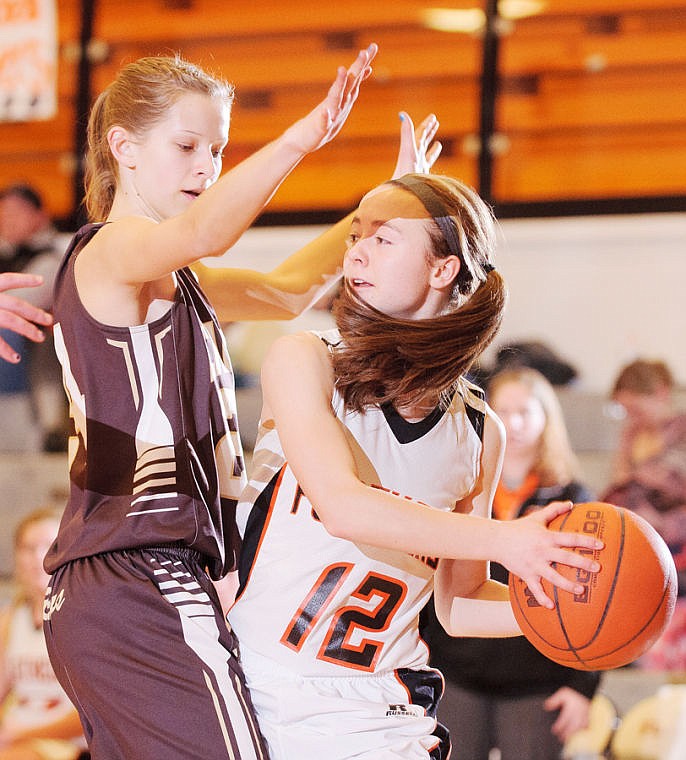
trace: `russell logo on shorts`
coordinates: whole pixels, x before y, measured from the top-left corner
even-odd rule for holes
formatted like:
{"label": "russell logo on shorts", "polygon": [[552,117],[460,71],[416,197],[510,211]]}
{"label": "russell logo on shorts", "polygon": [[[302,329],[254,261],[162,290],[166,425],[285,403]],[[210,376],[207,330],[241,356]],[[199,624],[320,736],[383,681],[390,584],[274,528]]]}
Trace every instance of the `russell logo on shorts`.
{"label": "russell logo on shorts", "polygon": [[406,717],[410,718],[419,717],[424,717],[424,711],[419,705],[393,704],[389,704],[386,713],[386,717]]}

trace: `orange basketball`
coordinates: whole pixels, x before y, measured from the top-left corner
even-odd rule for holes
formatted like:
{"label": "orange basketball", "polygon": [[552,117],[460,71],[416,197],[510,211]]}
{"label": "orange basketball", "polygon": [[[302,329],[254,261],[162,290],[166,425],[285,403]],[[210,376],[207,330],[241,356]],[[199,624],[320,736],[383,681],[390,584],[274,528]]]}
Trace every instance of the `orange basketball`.
{"label": "orange basketball", "polygon": [[553,530],[584,533],[601,539],[605,544],[602,550],[574,549],[592,555],[602,565],[598,573],[592,573],[564,565],[555,565],[561,574],[584,585],[583,593],[576,595],[562,590],[543,580],[544,589],[556,606],[551,610],[539,605],[523,581],[511,573],[509,585],[510,601],[516,618],[526,638],[549,659],[566,666],[582,670],[596,670],[616,668],[634,661],[656,641],[670,620],[676,603],[677,579],[674,561],[665,542],[648,522],[629,510],[601,502],[576,504],[571,511],[552,520],[548,527]]}

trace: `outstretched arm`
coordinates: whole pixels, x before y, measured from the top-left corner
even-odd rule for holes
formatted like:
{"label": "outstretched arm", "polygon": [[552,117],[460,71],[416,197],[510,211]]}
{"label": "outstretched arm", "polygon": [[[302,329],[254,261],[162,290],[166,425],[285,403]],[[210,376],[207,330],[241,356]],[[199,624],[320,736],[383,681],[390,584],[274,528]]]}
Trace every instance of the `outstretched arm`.
{"label": "outstretched arm", "polygon": [[[2,292],[15,289],[41,286],[43,280],[39,276],[19,273],[5,272],[0,274],[0,327],[8,329],[25,337],[35,342],[40,342],[44,340],[44,335],[37,325],[47,327],[52,324],[52,318],[50,314],[32,305],[24,299]],[[20,362],[20,357],[7,342],[0,338],[0,358],[11,363],[16,363]]]}
{"label": "outstretched arm", "polygon": [[[117,219],[115,198],[112,223],[104,226],[87,249],[91,262],[80,262],[79,291],[84,285],[96,293],[103,278],[116,285],[132,288],[161,279],[176,270],[206,257],[222,255],[239,239],[284,180],[306,155],[318,149],[334,138],[345,122],[357,98],[361,83],[371,74],[371,63],[378,49],[373,43],[359,54],[349,69],[339,68],[335,79],[324,99],[306,115],[287,128],[281,135],[232,168],[195,199],[184,212],[160,221],[130,213],[129,206],[122,199],[123,219]],[[130,138],[119,127],[109,131],[110,150],[121,165],[125,162]]]}
{"label": "outstretched arm", "polygon": [[526,581],[540,604],[552,606],[541,585],[541,577],[566,591],[580,593],[579,585],[564,578],[553,566],[559,563],[594,571],[595,563],[580,554],[568,551],[565,547],[600,548],[600,543],[585,535],[547,531],[546,525],[554,516],[570,506],[558,504],[518,520],[503,522],[468,514],[446,513],[368,486],[359,479],[352,453],[343,429],[331,409],[333,378],[328,352],[322,342],[309,333],[279,338],[272,346],[263,364],[262,388],[265,404],[261,420],[275,423],[286,456],[303,490],[329,533],[348,540],[415,554],[471,560],[497,560]]}
{"label": "outstretched arm", "polygon": [[[350,229],[352,213],[299,250],[270,272],[264,273],[244,269],[210,267],[200,262],[194,268],[221,321],[228,322],[247,320],[290,319],[301,313],[323,295],[340,275],[346,240]],[[439,125],[435,115],[429,114],[416,129],[409,116],[404,111],[401,115],[400,146],[393,177],[412,172],[428,173],[440,154],[441,143],[434,141]]]}
{"label": "outstretched arm", "polygon": [[212,303],[220,321],[225,323],[248,320],[292,319],[317,301],[335,282],[341,274],[346,238],[349,233],[352,214],[333,226],[286,259],[270,272],[265,273],[243,268],[218,268],[200,263],[193,267],[205,292]]}

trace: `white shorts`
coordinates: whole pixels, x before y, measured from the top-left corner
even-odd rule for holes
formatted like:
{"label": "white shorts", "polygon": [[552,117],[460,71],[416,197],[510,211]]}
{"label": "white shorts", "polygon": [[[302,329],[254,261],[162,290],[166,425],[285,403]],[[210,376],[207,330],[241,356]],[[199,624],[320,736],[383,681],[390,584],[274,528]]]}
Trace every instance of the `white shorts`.
{"label": "white shorts", "polygon": [[271,760],[303,760],[307,758],[322,758],[326,760],[416,760],[447,760],[450,753],[450,743],[445,729],[435,719],[435,709],[443,689],[442,675],[433,669],[391,671],[379,674],[327,677],[301,676],[242,646],[240,656],[261,731],[269,746]]}

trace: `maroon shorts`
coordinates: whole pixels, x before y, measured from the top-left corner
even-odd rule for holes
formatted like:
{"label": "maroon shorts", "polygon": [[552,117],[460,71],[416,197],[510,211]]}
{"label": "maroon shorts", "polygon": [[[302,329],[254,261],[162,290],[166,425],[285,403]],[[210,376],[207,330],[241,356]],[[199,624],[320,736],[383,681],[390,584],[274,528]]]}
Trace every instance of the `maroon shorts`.
{"label": "maroon shorts", "polygon": [[223,618],[218,598],[197,553],[189,549],[163,547],[107,553],[70,562],[54,572],[46,595],[44,626],[49,655],[58,679],[78,709],[93,760],[219,760],[223,758],[266,760],[268,756],[254,716],[252,705],[236,655],[235,641]]}

